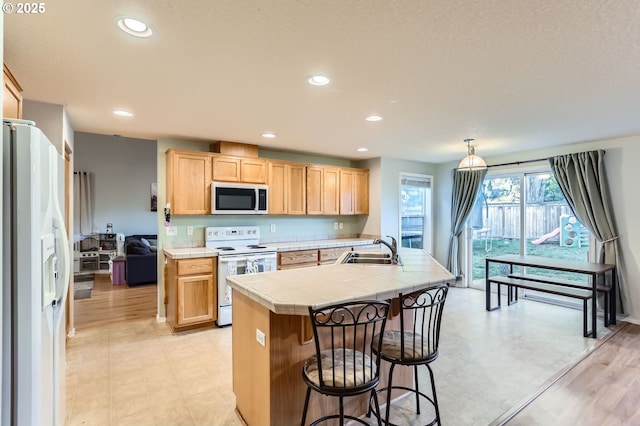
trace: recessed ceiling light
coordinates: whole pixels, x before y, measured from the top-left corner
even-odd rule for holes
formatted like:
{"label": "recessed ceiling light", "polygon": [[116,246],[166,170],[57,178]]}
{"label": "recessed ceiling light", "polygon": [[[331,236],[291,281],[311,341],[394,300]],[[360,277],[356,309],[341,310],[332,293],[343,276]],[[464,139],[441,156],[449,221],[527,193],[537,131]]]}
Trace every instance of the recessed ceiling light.
{"label": "recessed ceiling light", "polygon": [[148,37],[152,35],[153,31],[150,26],[143,22],[139,20],[133,18],[125,17],[117,19],[117,23],[120,29],[128,34],[138,37]]}
{"label": "recessed ceiling light", "polygon": [[322,75],[317,75],[310,77],[308,80],[309,84],[317,86],[322,86],[327,85],[330,81],[331,80],[327,77]]}
{"label": "recessed ceiling light", "polygon": [[358,150],[356,151],[361,152],[368,152],[368,148],[365,147],[361,147],[356,149]]}
{"label": "recessed ceiling light", "polygon": [[271,139],[276,138],[276,134],[271,132],[266,132],[262,134],[263,139],[264,138]]}
{"label": "recessed ceiling light", "polygon": [[366,120],[370,122],[377,122],[383,120],[383,117],[378,115],[370,115],[366,117]]}
{"label": "recessed ceiling light", "polygon": [[117,116],[124,117],[132,117],[133,115],[134,114],[130,112],[125,110],[117,109],[115,110],[113,110],[113,114]]}

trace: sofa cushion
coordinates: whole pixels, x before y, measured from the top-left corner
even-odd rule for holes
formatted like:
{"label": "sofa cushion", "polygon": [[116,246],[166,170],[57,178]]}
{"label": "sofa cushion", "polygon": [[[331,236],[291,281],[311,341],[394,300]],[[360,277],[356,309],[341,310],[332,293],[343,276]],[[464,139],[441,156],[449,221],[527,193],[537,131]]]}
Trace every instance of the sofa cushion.
{"label": "sofa cushion", "polygon": [[126,251],[127,254],[139,254],[143,255],[151,253],[150,246],[146,245],[141,241],[137,239],[131,239],[127,242]]}

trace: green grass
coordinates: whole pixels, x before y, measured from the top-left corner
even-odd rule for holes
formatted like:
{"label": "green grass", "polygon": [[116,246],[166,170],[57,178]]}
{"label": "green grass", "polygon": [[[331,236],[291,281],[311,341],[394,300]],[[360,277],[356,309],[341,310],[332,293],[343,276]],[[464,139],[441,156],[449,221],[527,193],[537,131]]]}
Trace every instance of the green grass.
{"label": "green grass", "polygon": [[[485,278],[485,258],[509,254],[520,254],[520,240],[494,239],[490,240],[486,251],[484,239],[473,240],[473,280]],[[558,259],[581,260],[587,260],[588,247],[578,247],[574,248],[566,247],[562,247],[556,242],[551,242],[535,245],[528,241],[526,243],[526,254],[528,255]],[[549,270],[536,268],[528,268],[528,272],[532,274],[540,275],[559,278],[577,280],[587,282],[587,277],[583,275],[566,272]],[[490,266],[490,276],[501,274],[500,267],[497,263]],[[514,271],[518,271],[518,267],[514,267]]]}

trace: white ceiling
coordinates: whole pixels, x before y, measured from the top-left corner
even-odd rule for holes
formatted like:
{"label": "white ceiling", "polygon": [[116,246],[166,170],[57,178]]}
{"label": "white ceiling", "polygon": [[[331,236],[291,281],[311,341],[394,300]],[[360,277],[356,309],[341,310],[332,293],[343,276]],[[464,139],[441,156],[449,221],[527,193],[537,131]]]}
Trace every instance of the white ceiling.
{"label": "white ceiling", "polygon": [[[462,139],[475,137],[478,155],[485,156],[640,133],[640,8],[637,0],[230,0],[49,0],[42,15],[4,14],[4,60],[23,87],[26,99],[65,105],[75,131],[154,139],[170,137],[189,139],[242,141],[267,147],[357,159],[384,156],[438,163],[461,158],[466,149]],[[144,19],[157,30],[151,39],[136,39],[118,30],[115,17],[125,15]],[[322,72],[333,79],[328,87],[312,87],[305,82],[308,76]],[[132,110],[134,118],[117,118],[110,112],[116,108]],[[380,123],[368,123],[363,117],[374,112],[385,117]],[[260,137],[265,130],[275,132],[279,138],[269,141]],[[369,153],[356,153],[359,146],[369,147]]]}

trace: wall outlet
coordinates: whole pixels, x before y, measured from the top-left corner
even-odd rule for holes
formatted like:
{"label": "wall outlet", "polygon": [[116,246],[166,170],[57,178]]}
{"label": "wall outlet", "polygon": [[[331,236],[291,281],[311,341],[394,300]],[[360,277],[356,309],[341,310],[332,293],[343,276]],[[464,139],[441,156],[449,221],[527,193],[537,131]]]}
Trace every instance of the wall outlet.
{"label": "wall outlet", "polygon": [[339,225],[338,222],[334,222],[334,230],[338,230],[339,229]]}
{"label": "wall outlet", "polygon": [[193,235],[193,226],[187,226],[187,235]]}
{"label": "wall outlet", "polygon": [[261,346],[266,347],[266,338],[265,333],[260,330],[261,329],[256,329],[256,340]]}
{"label": "wall outlet", "polygon": [[177,227],[175,226],[170,226],[165,228],[166,230],[166,236],[177,236]]}
{"label": "wall outlet", "polygon": [[271,224],[270,227],[270,232],[276,232],[276,224]]}
{"label": "wall outlet", "polygon": [[339,228],[341,231],[344,227],[344,226],[343,222],[340,222],[339,224]]}

